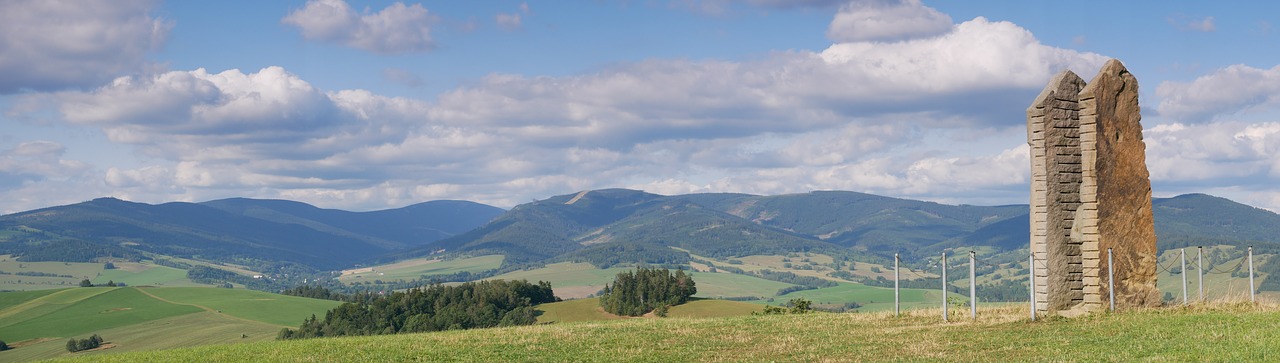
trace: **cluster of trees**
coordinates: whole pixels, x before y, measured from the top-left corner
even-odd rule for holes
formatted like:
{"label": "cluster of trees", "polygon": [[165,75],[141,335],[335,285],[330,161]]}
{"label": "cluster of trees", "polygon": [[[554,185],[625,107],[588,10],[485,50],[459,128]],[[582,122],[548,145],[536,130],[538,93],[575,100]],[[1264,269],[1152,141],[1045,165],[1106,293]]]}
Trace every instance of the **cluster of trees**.
{"label": "cluster of trees", "polygon": [[0,340],[0,351],[2,351],[9,350],[10,348],[7,344],[7,343],[2,340]]}
{"label": "cluster of trees", "polygon": [[[804,314],[812,311],[812,302],[803,298],[796,298],[791,300],[784,306],[778,306],[766,305],[760,314],[764,315]],[[754,316],[756,313],[752,312]]]}
{"label": "cluster of trees", "polygon": [[187,277],[194,282],[198,283],[211,284],[228,288],[234,283],[240,284],[254,290],[269,291],[273,290],[275,287],[270,279],[256,279],[249,276],[242,275],[229,271],[200,265],[190,266],[190,268],[187,272]]}
{"label": "cluster of trees", "polygon": [[376,297],[370,300],[343,304],[328,312],[322,321],[311,315],[297,330],[285,328],[278,333],[277,339],[296,339],[317,337],[392,334],[521,325],[530,325],[536,322],[533,305],[557,301],[549,282],[541,281],[535,284],[524,281],[489,280],[491,281],[469,282],[454,286],[435,285]]}
{"label": "cluster of trees", "polygon": [[[122,287],[127,285],[123,282],[118,283],[111,280],[109,280],[107,284],[101,285],[107,287]],[[96,287],[91,281],[87,279],[83,279],[79,284],[80,287]]]}
{"label": "cluster of trees", "polygon": [[99,348],[104,341],[99,335],[95,334],[86,339],[79,339],[71,338],[66,344],[66,350],[70,352],[75,352]]}
{"label": "cluster of trees", "polygon": [[14,275],[22,276],[43,277],[54,277],[69,278],[73,278],[74,276],[66,274],[61,274],[51,273],[32,271],[24,271],[20,272],[14,273]]}
{"label": "cluster of trees", "polygon": [[666,308],[686,302],[697,291],[695,281],[681,269],[672,274],[669,269],[659,269],[639,268],[638,270],[619,273],[612,285],[606,285],[600,295],[600,303],[604,310],[612,314],[630,316],[639,316],[658,309],[659,316],[663,316]]}
{"label": "cluster of trees", "polygon": [[652,265],[684,265],[689,263],[691,259],[687,252],[679,251],[661,245],[649,243],[605,243],[587,247],[573,253],[566,259],[573,262],[584,262],[589,263],[601,269],[609,268],[619,264],[628,263],[638,263]]}

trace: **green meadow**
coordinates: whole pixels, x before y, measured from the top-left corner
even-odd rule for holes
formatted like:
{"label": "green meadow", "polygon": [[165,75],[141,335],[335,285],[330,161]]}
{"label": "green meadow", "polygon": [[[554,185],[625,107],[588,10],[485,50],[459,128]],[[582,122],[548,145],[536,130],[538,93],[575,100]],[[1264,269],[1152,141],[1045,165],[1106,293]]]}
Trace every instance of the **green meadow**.
{"label": "green meadow", "polygon": [[65,340],[99,334],[105,338],[110,348],[75,355],[95,355],[104,352],[121,352],[271,340],[282,327],[295,327],[312,314],[319,316],[341,303],[334,301],[310,299],[249,290],[200,287],[89,287],[0,293],[0,339],[16,348],[0,353],[0,361],[11,362],[53,358],[70,355],[65,349]]}
{"label": "green meadow", "polygon": [[1236,362],[1273,361],[1280,342],[1280,311],[1247,304],[1234,304],[1203,308],[1174,308],[1097,314],[1071,319],[1027,320],[1023,306],[983,308],[977,320],[957,318],[948,323],[940,322],[936,310],[913,310],[897,319],[888,313],[815,313],[800,315],[741,316],[718,318],[648,318],[571,322],[518,327],[396,335],[263,342],[117,354],[77,355],[72,361],[113,362],[170,362],[217,361],[271,362],[326,361],[399,362],[404,361],[519,362],[665,362],[698,361],[732,362],[861,361],[980,362],[1001,361],[1213,361]]}

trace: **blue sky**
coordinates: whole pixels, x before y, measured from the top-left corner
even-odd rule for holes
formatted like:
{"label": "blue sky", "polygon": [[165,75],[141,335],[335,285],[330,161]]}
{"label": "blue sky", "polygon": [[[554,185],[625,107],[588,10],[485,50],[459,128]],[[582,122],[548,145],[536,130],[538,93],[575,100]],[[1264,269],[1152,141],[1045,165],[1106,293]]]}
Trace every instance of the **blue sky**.
{"label": "blue sky", "polygon": [[667,194],[699,192],[794,193],[815,190],[848,190],[951,203],[986,204],[1027,203],[1028,169],[1024,109],[1053,74],[1067,68],[1090,80],[1105,59],[1118,58],[1139,78],[1148,163],[1156,197],[1201,191],[1280,211],[1280,23],[1280,5],[1270,2],[1074,2],[749,0],[555,1],[270,1],[171,2],[139,1],[8,1],[0,6],[0,157],[0,212],[12,212],[109,196],[142,202],[201,201],[235,196],[300,200],[325,207],[370,211],[438,199],[466,199],[504,207],[585,189],[623,187]]}

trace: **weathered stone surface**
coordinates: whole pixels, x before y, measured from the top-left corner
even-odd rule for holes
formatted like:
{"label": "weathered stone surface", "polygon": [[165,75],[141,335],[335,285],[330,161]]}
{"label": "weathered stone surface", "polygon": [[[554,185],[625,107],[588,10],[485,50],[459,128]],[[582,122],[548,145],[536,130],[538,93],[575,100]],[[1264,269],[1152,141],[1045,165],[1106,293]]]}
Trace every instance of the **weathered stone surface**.
{"label": "weathered stone surface", "polygon": [[[1097,234],[1084,234],[1086,243],[1095,241],[1103,254],[1098,261],[1086,261],[1086,270],[1094,262],[1101,277],[1107,277],[1106,251],[1111,250],[1115,271],[1116,302],[1118,307],[1157,306],[1160,302],[1160,295],[1156,285],[1156,240],[1153,221],[1149,175],[1145,162],[1145,144],[1142,138],[1142,132],[1137,79],[1118,61],[1113,59],[1107,62],[1096,77],[1080,92],[1081,110],[1080,114],[1082,149],[1093,143],[1095,157],[1082,159],[1083,189],[1096,190],[1095,202],[1084,202],[1096,204],[1096,218],[1087,218],[1082,221],[1085,226],[1097,226]],[[1103,302],[1109,299],[1105,287],[1096,292],[1086,290],[1085,294],[1098,294]]]}
{"label": "weathered stone surface", "polygon": [[1108,300],[1106,260],[1108,247],[1112,250],[1115,267],[1117,307],[1151,306],[1159,303],[1159,293],[1155,286],[1155,243],[1149,176],[1145,163],[1145,145],[1142,140],[1137,80],[1118,61],[1110,60],[1089,84],[1067,70],[1055,76],[1028,109],[1028,141],[1032,153],[1031,245],[1037,278],[1035,289],[1037,309],[1048,314],[1076,315],[1081,312],[1103,309]]}

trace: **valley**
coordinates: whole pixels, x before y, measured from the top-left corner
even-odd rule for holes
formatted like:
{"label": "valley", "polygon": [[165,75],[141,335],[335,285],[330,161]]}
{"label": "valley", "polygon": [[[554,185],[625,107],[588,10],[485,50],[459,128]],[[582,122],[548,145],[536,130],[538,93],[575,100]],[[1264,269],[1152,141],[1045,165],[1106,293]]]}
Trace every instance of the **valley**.
{"label": "valley", "polygon": [[[957,311],[968,310],[968,251],[976,251],[979,308],[990,309],[1025,300],[1026,206],[954,206],[847,192],[820,192],[775,196],[732,194],[659,195],[613,188],[557,196],[502,211],[460,202],[428,203],[396,210],[358,213],[320,209],[294,202],[238,199],[201,203],[149,205],[107,199],[0,217],[0,291],[0,326],[0,339],[19,348],[0,353],[0,360],[19,361],[65,356],[64,340],[97,333],[113,344],[111,349],[76,354],[99,354],[214,344],[265,342],[311,315],[321,316],[341,303],[274,294],[299,285],[323,287],[337,292],[381,294],[426,284],[484,280],[547,281],[563,301],[536,306],[537,322],[558,324],[657,319],[620,317],[602,312],[595,296],[620,273],[642,265],[684,270],[697,282],[695,300],[670,308],[670,318],[737,318],[802,297],[819,310],[880,314],[893,310],[893,254],[901,255],[901,306],[908,311],[936,309],[941,302],[939,255],[948,252],[948,304]],[[1277,214],[1209,196],[1191,195],[1154,200],[1160,255],[1159,285],[1168,303],[1181,303],[1181,277],[1186,273],[1193,302],[1202,286],[1191,263],[1183,273],[1177,254],[1184,247],[1192,264],[1196,246],[1205,245],[1204,291],[1207,301],[1248,295],[1245,247],[1254,246],[1255,278],[1264,298],[1280,295],[1280,282],[1267,278],[1280,269]],[[93,285],[120,284],[127,287],[78,287],[86,279]]]}

